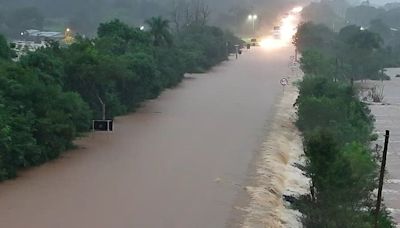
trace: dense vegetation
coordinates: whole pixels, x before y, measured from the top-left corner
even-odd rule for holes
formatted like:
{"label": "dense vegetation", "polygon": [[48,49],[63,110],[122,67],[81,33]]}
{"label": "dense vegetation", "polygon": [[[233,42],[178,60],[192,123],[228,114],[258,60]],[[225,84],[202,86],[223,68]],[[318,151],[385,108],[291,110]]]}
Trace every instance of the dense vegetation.
{"label": "dense vegetation", "polygon": [[[312,180],[312,188],[311,195],[303,197],[298,201],[296,206],[300,209],[304,216],[304,227],[358,227],[363,228],[374,227],[375,199],[372,192],[377,186],[377,178],[378,170],[377,161],[369,147],[372,136],[373,120],[367,107],[359,101],[353,89],[349,83],[335,82],[324,75],[313,76],[308,74],[300,84],[300,95],[297,102],[299,118],[297,124],[303,132],[305,152],[307,159],[306,172]],[[394,227],[387,212],[382,210],[380,216],[380,227]]]}
{"label": "dense vegetation", "polygon": [[[339,33],[335,33],[324,26],[308,23],[301,25],[295,38],[295,44],[302,54],[301,67],[305,75],[303,81],[299,83],[300,93],[296,105],[298,112],[297,125],[304,135],[304,148],[307,162],[304,168],[312,183],[310,195],[301,197],[294,205],[304,214],[303,223],[305,227],[318,227],[363,228],[374,227],[375,197],[372,191],[377,188],[378,178],[378,157],[370,150],[370,142],[376,137],[373,133],[373,119],[367,106],[360,101],[350,79],[359,79],[375,77],[382,64],[383,59],[378,59],[381,41],[378,35],[368,31],[361,30],[356,26],[345,27]],[[379,215],[379,227],[394,227],[386,209],[383,209]]]}
{"label": "dense vegetation", "polygon": [[75,43],[67,47],[61,47],[58,43],[52,42],[46,47],[22,57],[19,62],[12,62],[13,53],[4,38],[0,35],[0,169],[0,181],[17,176],[17,169],[37,165],[58,157],[60,153],[71,147],[73,139],[81,132],[88,130],[92,118],[102,118],[101,102],[105,102],[107,109],[106,117],[110,118],[133,110],[146,100],[157,97],[163,89],[175,86],[181,81],[185,72],[201,72],[226,59],[233,45],[241,42],[235,36],[218,28],[194,23],[187,26],[177,34],[170,33],[168,21],[161,18],[152,18],[146,22],[150,28],[148,32],[131,27],[117,20],[101,24],[98,29],[98,36],[93,39],[78,37]]}
{"label": "dense vegetation", "polygon": [[387,54],[386,56],[389,66],[394,67],[400,66],[400,22],[398,18],[400,14],[400,3],[389,3],[382,7],[377,7],[366,4],[356,6],[352,6],[344,0],[334,0],[332,1],[328,1],[314,2],[305,8],[302,14],[303,17],[306,22],[312,22],[316,24],[322,24],[333,31],[338,32],[343,28],[349,25],[355,25],[363,28],[380,35],[383,41],[382,46]]}
{"label": "dense vegetation", "polygon": [[[356,80],[365,79],[388,79],[382,72],[383,68],[389,66],[394,59],[390,52],[383,48],[383,39],[378,34],[354,25],[347,26],[341,29],[338,33],[334,32],[324,25],[320,24],[317,25],[310,22],[302,24],[299,28],[298,32],[294,38],[294,43],[298,49],[303,55],[303,67],[306,72],[316,75],[321,74],[329,75],[330,78],[337,79],[352,79]],[[396,59],[400,59],[399,55]]]}

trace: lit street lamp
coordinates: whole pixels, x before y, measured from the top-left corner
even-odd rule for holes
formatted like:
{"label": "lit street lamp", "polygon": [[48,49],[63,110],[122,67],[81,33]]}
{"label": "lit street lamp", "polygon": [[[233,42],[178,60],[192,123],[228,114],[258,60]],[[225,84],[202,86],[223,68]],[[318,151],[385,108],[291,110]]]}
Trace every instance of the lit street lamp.
{"label": "lit street lamp", "polygon": [[252,21],[253,31],[253,35],[255,35],[255,22],[258,18],[259,17],[255,14],[252,14],[248,16],[248,19]]}
{"label": "lit street lamp", "polygon": [[22,32],[20,34],[23,41],[25,41],[25,34],[26,33]]}
{"label": "lit street lamp", "polygon": [[73,33],[71,29],[70,28],[66,28],[64,32],[64,42],[68,45],[72,44],[74,41]]}

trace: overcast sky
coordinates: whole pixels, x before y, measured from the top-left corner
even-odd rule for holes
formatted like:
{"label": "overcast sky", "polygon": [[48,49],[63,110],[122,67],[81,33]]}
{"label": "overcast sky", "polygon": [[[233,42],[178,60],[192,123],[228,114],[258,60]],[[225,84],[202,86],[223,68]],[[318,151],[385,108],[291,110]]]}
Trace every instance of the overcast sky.
{"label": "overcast sky", "polygon": [[[371,3],[375,5],[383,5],[390,2],[400,2],[400,0],[370,0],[370,4]],[[348,0],[348,2],[355,3],[359,3],[365,0]]]}
{"label": "overcast sky", "polygon": [[400,1],[390,0],[370,0],[370,2],[374,4],[378,4],[382,5],[390,2],[398,2]]}

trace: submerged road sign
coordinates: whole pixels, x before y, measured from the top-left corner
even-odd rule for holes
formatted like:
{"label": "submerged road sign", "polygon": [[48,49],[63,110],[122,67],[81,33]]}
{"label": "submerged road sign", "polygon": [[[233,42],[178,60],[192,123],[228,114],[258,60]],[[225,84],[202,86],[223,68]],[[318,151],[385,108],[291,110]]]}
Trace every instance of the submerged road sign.
{"label": "submerged road sign", "polygon": [[92,124],[93,131],[108,131],[112,132],[113,130],[113,120],[93,120],[93,126]]}
{"label": "submerged road sign", "polygon": [[286,86],[290,83],[289,82],[287,78],[283,78],[280,80],[280,84],[285,87]]}

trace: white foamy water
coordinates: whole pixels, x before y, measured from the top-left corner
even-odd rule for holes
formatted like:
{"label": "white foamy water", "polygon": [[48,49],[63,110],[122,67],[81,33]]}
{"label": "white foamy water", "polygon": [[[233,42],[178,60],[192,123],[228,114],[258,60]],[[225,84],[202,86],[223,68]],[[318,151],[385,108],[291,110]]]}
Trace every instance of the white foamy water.
{"label": "white foamy water", "polygon": [[385,183],[392,184],[400,184],[400,180],[398,179],[388,179],[388,181],[387,179]]}
{"label": "white foamy water", "polygon": [[400,193],[399,191],[388,189],[383,189],[383,193],[397,195],[399,195]]}
{"label": "white foamy water", "polygon": [[302,171],[295,166],[295,164],[304,164],[302,143],[300,133],[296,128],[294,124],[296,116],[293,105],[298,95],[297,89],[291,85],[286,91],[278,106],[276,115],[271,130],[264,143],[260,157],[257,162],[257,171],[255,185],[246,187],[251,199],[249,205],[245,210],[247,213],[242,227],[246,228],[269,227],[267,228],[284,227],[303,227],[300,220],[301,216],[300,212],[290,209],[286,202],[282,198],[283,195],[297,196],[307,194],[309,189],[309,180],[303,175]]}

